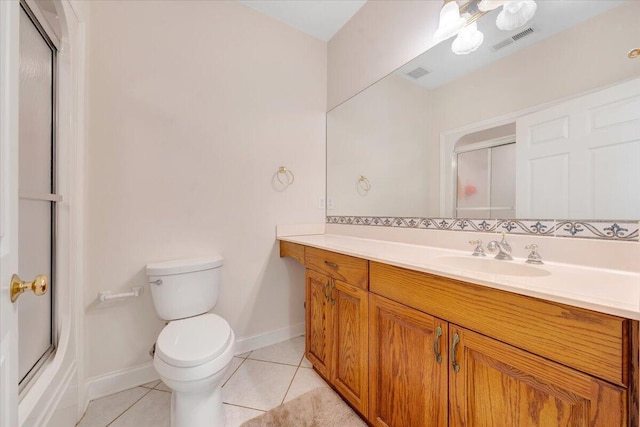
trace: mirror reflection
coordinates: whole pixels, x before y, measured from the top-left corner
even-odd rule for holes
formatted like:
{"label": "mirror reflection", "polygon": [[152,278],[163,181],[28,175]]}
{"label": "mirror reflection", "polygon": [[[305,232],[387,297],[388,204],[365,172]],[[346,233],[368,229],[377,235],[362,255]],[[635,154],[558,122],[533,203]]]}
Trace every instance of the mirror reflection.
{"label": "mirror reflection", "polygon": [[327,196],[329,216],[371,216],[638,220],[640,213],[640,60],[627,55],[640,44],[640,1],[550,0],[537,2],[536,15],[523,26],[507,32],[498,28],[496,21],[501,9],[489,11],[475,22],[484,42],[468,54],[453,54],[452,47],[455,37],[449,38],[328,113],[327,118]]}

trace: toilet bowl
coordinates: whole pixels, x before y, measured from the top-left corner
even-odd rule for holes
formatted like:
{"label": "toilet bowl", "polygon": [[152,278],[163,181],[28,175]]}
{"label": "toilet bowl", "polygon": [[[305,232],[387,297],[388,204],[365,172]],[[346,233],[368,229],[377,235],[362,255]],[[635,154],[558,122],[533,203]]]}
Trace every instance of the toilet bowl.
{"label": "toilet bowl", "polygon": [[226,320],[219,316],[208,312],[216,305],[223,258],[213,257],[148,264],[147,269],[154,306],[159,317],[170,322],[158,336],[154,358],[154,367],[165,384],[172,390],[171,411],[171,427],[224,427],[225,419],[221,393],[222,381],[235,353],[235,335]]}

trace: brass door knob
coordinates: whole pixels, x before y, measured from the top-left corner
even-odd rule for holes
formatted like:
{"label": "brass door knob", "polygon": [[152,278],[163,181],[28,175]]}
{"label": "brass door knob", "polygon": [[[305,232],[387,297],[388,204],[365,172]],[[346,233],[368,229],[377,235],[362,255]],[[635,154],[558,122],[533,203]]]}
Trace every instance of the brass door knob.
{"label": "brass door knob", "polygon": [[49,285],[48,279],[46,275],[39,275],[31,282],[22,281],[16,274],[13,274],[11,281],[11,285],[10,298],[12,303],[16,301],[19,296],[26,291],[29,290],[33,291],[35,295],[39,296],[43,295],[47,292]]}

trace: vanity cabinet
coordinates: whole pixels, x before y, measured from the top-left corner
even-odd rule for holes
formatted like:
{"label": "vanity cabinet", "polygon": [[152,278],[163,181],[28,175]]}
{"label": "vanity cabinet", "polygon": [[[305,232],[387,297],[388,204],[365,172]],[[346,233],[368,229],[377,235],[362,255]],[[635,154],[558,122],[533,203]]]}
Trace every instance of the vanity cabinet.
{"label": "vanity cabinet", "polygon": [[369,297],[370,307],[370,402],[369,421],[375,426],[388,427],[419,426],[446,427],[448,422],[448,376],[447,323],[432,316],[371,293]]}
{"label": "vanity cabinet", "polygon": [[310,248],[305,251],[306,279],[306,355],[318,372],[330,382],[353,407],[366,415],[368,408],[368,293],[366,289],[368,282],[368,261],[361,259]]}
{"label": "vanity cabinet", "polygon": [[[433,327],[442,326],[448,350],[426,351],[427,341],[403,346],[405,354],[419,353],[432,360],[424,365],[437,363],[439,353],[443,357],[441,371],[426,372],[425,384],[438,384],[441,376],[448,377],[448,386],[444,390],[438,385],[440,399],[448,399],[448,426],[571,426],[598,427],[627,426],[627,420],[628,348],[627,333],[630,323],[626,319],[522,296],[459,281],[382,264],[370,262],[370,289],[373,300],[381,299],[377,293],[395,301],[395,313],[403,313],[402,319],[434,319]],[[397,391],[378,391],[380,384],[390,384],[406,396],[429,393],[404,376],[396,377],[396,371],[379,368],[380,360],[386,356],[374,347],[374,339],[385,339],[372,315],[371,349],[371,365],[379,370],[370,377],[376,378],[377,386],[371,386],[371,402],[379,402]],[[396,410],[411,415],[410,419],[396,418],[396,422],[375,424],[391,427],[446,424],[422,422],[421,414],[411,414],[411,409],[402,407]],[[380,418],[380,411],[372,404],[371,419]],[[434,349],[440,347],[437,335],[431,334]],[[372,314],[376,312],[376,303],[371,303]],[[407,398],[401,405],[409,405]]]}
{"label": "vanity cabinet", "polygon": [[451,357],[449,365],[449,400],[450,426],[603,426],[626,426],[625,402],[626,394],[624,389],[565,366],[455,325],[450,325]]}
{"label": "vanity cabinet", "polygon": [[369,420],[374,426],[391,427],[432,426],[436,427],[457,426],[625,426],[626,390],[570,368],[445,321],[377,295],[370,294],[370,407]]}
{"label": "vanity cabinet", "polygon": [[388,427],[531,426],[613,427],[638,426],[638,322],[615,316],[381,263],[305,247],[306,285],[306,354],[314,366],[354,408],[358,409],[371,425]]}

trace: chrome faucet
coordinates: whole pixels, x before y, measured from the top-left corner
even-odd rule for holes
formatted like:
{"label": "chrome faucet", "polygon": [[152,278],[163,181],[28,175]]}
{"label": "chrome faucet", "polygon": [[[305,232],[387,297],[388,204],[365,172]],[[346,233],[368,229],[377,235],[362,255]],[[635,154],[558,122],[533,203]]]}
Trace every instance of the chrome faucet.
{"label": "chrome faucet", "polygon": [[512,260],[511,252],[512,250],[511,246],[506,242],[505,233],[506,232],[502,232],[502,239],[500,242],[494,241],[490,241],[487,245],[487,249],[491,252],[495,252],[497,248],[498,252],[497,254],[494,259],[501,260]]}

